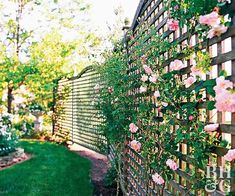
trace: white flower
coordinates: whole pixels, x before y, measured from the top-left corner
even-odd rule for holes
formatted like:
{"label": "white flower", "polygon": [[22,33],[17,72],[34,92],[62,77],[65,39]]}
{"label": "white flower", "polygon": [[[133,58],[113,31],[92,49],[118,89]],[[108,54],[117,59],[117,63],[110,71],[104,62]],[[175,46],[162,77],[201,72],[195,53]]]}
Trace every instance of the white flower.
{"label": "white flower", "polygon": [[161,102],[162,104],[162,106],[167,107],[168,105],[168,103],[166,102]]}
{"label": "white flower", "polygon": [[144,74],[143,76],[142,74],[141,81],[146,82],[148,80],[148,76]]}
{"label": "white flower", "polygon": [[159,96],[160,98],[160,92],[159,91],[155,91],[154,93],[154,97],[158,98]]}
{"label": "white flower", "polygon": [[141,94],[142,93],[143,93],[147,91],[147,87],[143,86],[141,86],[139,90]]}

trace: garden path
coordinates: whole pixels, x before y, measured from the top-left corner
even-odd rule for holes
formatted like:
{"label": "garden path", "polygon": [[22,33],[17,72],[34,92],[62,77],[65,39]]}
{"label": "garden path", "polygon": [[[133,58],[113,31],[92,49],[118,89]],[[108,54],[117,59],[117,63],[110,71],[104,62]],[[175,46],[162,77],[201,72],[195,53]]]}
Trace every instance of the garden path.
{"label": "garden path", "polygon": [[109,196],[116,195],[116,189],[114,188],[108,188],[104,186],[104,181],[105,175],[110,166],[107,156],[101,154],[81,146],[76,144],[72,144],[74,145],[70,145],[69,148],[70,150],[75,152],[81,156],[90,160],[92,164],[92,169],[91,174],[92,180],[94,187],[94,196]]}

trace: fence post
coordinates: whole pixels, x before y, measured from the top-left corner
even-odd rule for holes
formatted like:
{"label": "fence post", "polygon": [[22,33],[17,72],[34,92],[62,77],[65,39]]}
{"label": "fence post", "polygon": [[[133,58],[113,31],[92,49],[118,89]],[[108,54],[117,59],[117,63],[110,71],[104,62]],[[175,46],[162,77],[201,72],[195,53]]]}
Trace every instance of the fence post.
{"label": "fence post", "polygon": [[56,106],[55,108],[56,102],[56,97],[58,86],[58,79],[57,79],[53,81],[53,86],[54,84],[53,89],[53,94],[52,109],[52,113],[53,111],[52,116],[52,134],[53,136],[55,132],[56,116]]}
{"label": "fence post", "polygon": [[73,136],[74,134],[74,112],[75,114],[74,109],[74,89],[75,91],[74,84],[74,79],[72,79],[72,143],[74,140]]}
{"label": "fence post", "polygon": [[[126,138],[125,141],[123,156],[123,177],[125,184],[124,183],[124,188],[126,192],[127,193],[132,191],[130,190],[128,190],[128,159],[127,157],[128,151],[127,147],[128,143],[128,138]],[[127,66],[129,66],[129,57],[128,42],[128,38],[127,33],[130,28],[129,23],[129,22],[126,18],[125,23],[125,25],[122,29],[124,33],[124,37],[123,41],[124,49],[126,53],[127,57]]]}

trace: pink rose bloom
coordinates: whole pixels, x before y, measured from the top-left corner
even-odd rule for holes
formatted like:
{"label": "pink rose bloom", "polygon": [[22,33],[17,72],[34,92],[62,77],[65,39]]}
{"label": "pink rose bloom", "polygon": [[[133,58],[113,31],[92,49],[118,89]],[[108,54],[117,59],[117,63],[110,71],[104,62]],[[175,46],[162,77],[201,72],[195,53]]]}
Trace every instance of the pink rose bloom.
{"label": "pink rose bloom", "polygon": [[186,88],[188,88],[193,84],[196,82],[196,78],[192,76],[188,77],[185,81],[184,79],[184,84]]}
{"label": "pink rose bloom", "polygon": [[152,73],[152,69],[147,65],[143,65],[144,70],[146,74],[151,75]]}
{"label": "pink rose bloom", "polygon": [[164,179],[157,173],[156,172],[153,176],[152,174],[152,178],[155,183],[159,185],[161,185],[165,183]]}
{"label": "pink rose bloom", "polygon": [[214,25],[210,31],[209,29],[208,36],[206,36],[210,39],[214,37],[215,36],[219,36],[224,33],[227,32],[228,29],[229,28],[223,25],[215,25],[215,27]]}
{"label": "pink rose bloom", "polygon": [[212,132],[217,130],[219,126],[219,124],[208,124],[210,125],[206,125],[204,128],[205,131],[208,132]]}
{"label": "pink rose bloom", "polygon": [[160,92],[159,91],[155,91],[154,93],[154,97],[158,98],[159,96],[160,98]]}
{"label": "pink rose bloom", "polygon": [[179,9],[179,5],[175,5],[177,6],[174,6],[174,9],[175,11]]}
{"label": "pink rose bloom", "polygon": [[195,118],[192,116],[193,115],[189,116],[189,120],[191,121]]}
{"label": "pink rose bloom", "polygon": [[141,86],[139,90],[140,90],[140,93],[143,93],[147,91],[147,87],[143,86]]}
{"label": "pink rose bloom", "polygon": [[141,148],[141,143],[135,140],[131,141],[130,144],[131,148],[137,152],[139,152]]}
{"label": "pink rose bloom", "polygon": [[209,14],[205,15],[199,17],[199,22],[200,24],[213,26],[220,23],[220,19],[218,13],[214,11]]}
{"label": "pink rose bloom", "polygon": [[191,68],[191,74],[194,76],[199,76],[201,79],[203,72],[200,70],[202,69],[197,68],[194,64]]}
{"label": "pink rose bloom", "polygon": [[143,76],[142,74],[141,81],[146,82],[148,80],[148,76],[144,74]]}
{"label": "pink rose bloom", "polygon": [[169,30],[174,31],[176,31],[179,27],[179,21],[177,20],[172,19],[168,19],[167,23]]}
{"label": "pink rose bloom", "polygon": [[170,69],[173,70],[179,70],[186,67],[186,65],[180,60],[177,59],[175,60],[174,61],[170,63]]}
{"label": "pink rose bloom", "polygon": [[153,75],[149,77],[149,81],[153,83],[156,83],[157,79],[157,75],[155,74],[153,74]]}
{"label": "pink rose bloom", "polygon": [[166,161],[166,165],[170,167],[170,169],[172,169],[174,171],[178,169],[178,165],[177,164],[174,160],[170,159],[169,159]]}
{"label": "pink rose bloom", "polygon": [[225,90],[220,91],[222,92],[216,93],[216,97],[215,98],[216,102],[215,106],[218,111],[223,112],[235,112],[235,94],[231,93],[232,92]]}
{"label": "pink rose bloom", "polygon": [[94,88],[94,89],[97,94],[100,90],[100,85],[98,84],[96,84]]}
{"label": "pink rose bloom", "polygon": [[235,149],[231,149],[230,151],[229,149],[227,153],[224,157],[224,158],[226,161],[233,162],[231,161],[235,160]]}
{"label": "pink rose bloom", "polygon": [[129,126],[129,129],[131,133],[136,133],[138,131],[138,127],[133,123],[132,122]]}
{"label": "pink rose bloom", "polygon": [[228,88],[233,88],[233,83],[231,81],[227,80],[226,81],[224,76],[220,76],[220,77],[216,79],[216,86],[212,89],[214,89],[216,93],[218,93],[222,92],[222,91],[227,89]]}
{"label": "pink rose bloom", "polygon": [[108,92],[111,93],[114,91],[113,87],[108,87]]}

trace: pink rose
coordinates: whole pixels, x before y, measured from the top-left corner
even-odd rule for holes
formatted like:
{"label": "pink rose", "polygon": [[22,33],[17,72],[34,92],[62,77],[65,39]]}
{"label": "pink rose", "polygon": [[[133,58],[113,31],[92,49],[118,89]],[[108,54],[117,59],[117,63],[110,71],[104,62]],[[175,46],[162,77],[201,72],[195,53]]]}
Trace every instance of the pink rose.
{"label": "pink rose", "polygon": [[186,67],[186,65],[180,60],[177,59],[175,60],[174,61],[170,63],[170,69],[173,70],[179,70]]}
{"label": "pink rose", "polygon": [[152,73],[152,69],[147,65],[143,65],[144,70],[146,74],[151,75]]}
{"label": "pink rose", "polygon": [[194,65],[191,67],[191,74],[194,76],[199,76],[201,78],[203,73],[202,70],[198,68]]}
{"label": "pink rose", "polygon": [[139,90],[141,94],[142,93],[143,93],[147,91],[147,87],[143,86],[141,86]]}
{"label": "pink rose", "polygon": [[154,97],[158,98],[159,96],[160,98],[160,92],[159,91],[155,91],[154,93]]}
{"label": "pink rose", "polygon": [[219,36],[224,33],[227,32],[228,27],[227,27],[223,25],[216,25],[212,27],[213,28],[209,30],[207,38],[208,37],[210,39],[216,36]]}
{"label": "pink rose", "polygon": [[154,74],[149,77],[149,81],[153,83],[156,83],[157,79],[157,76],[158,75]]}
{"label": "pink rose", "polygon": [[172,19],[168,19],[167,23],[169,30],[174,31],[176,31],[179,27],[179,21],[177,20]]}
{"label": "pink rose", "polygon": [[142,74],[141,81],[146,82],[148,80],[148,76],[144,74],[143,76]]}
{"label": "pink rose", "polygon": [[188,77],[185,81],[184,79],[184,84],[186,88],[189,88],[192,84],[196,82],[196,78],[192,76]]}
{"label": "pink rose", "polygon": [[217,24],[220,24],[220,19],[218,13],[213,11],[214,12],[209,13],[211,14],[204,15],[199,17],[199,22],[200,24],[213,26]]}
{"label": "pink rose", "polygon": [[166,102],[161,102],[162,106],[167,107],[168,105],[168,103]]}
{"label": "pink rose", "polygon": [[191,121],[195,118],[192,116],[193,115],[189,116],[189,120]]}
{"label": "pink rose", "polygon": [[178,165],[177,164],[174,160],[170,159],[169,159],[166,161],[166,165],[170,167],[170,169],[172,169],[174,171],[178,169]]}
{"label": "pink rose", "polygon": [[220,76],[220,77],[216,79],[216,86],[212,89],[214,89],[216,93],[218,93],[222,92],[222,91],[227,89],[228,88],[233,88],[233,83],[231,81],[227,80],[226,81],[224,76]]}
{"label": "pink rose", "polygon": [[108,92],[111,93],[114,91],[113,87],[108,87]]}
{"label": "pink rose", "polygon": [[215,99],[216,103],[215,106],[218,111],[223,112],[235,112],[235,94],[230,92],[231,91],[223,90],[221,91],[216,93],[216,95]]}
{"label": "pink rose", "polygon": [[129,126],[129,129],[131,133],[136,133],[138,131],[138,127],[133,123],[132,122]]}
{"label": "pink rose", "polygon": [[179,10],[179,5],[175,5],[177,6],[174,6],[174,10],[177,11],[175,10]]}
{"label": "pink rose", "polygon": [[229,149],[227,153],[224,157],[224,158],[226,161],[233,162],[231,161],[235,160],[235,149],[231,149],[230,151]]}
{"label": "pink rose", "polygon": [[141,148],[141,143],[135,140],[131,141],[130,144],[131,148],[137,152],[139,152]]}
{"label": "pink rose", "polygon": [[157,173],[156,172],[153,176],[152,174],[152,178],[155,183],[159,185],[161,185],[165,183],[164,179]]}
{"label": "pink rose", "polygon": [[217,130],[219,126],[219,124],[208,124],[210,125],[206,125],[204,128],[205,131],[208,132],[212,132]]}

